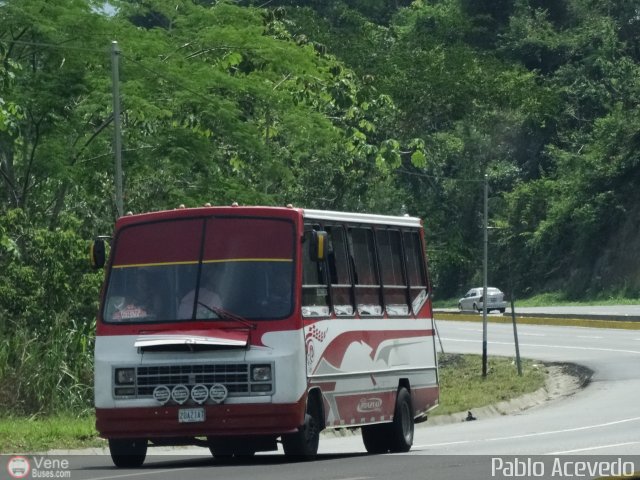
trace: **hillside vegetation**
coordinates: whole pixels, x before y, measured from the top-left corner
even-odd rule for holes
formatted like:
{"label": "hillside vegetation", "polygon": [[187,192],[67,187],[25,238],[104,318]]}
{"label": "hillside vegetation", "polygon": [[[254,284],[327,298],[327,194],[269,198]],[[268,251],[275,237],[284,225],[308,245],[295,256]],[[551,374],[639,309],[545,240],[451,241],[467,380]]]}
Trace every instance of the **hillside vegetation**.
{"label": "hillside vegetation", "polygon": [[0,6],[0,335],[0,408],[28,412],[90,406],[91,332],[102,274],[87,270],[87,240],[110,232],[115,218],[111,41],[118,41],[122,108],[125,209],[135,212],[205,204],[266,204],[419,216],[425,220],[433,285],[438,298],[454,298],[481,280],[483,179],[488,176],[490,223],[490,282],[521,297],[553,290],[569,300],[607,295],[640,296],[640,189],[640,7],[632,0],[331,0],[273,1],[153,0],[5,0]]}

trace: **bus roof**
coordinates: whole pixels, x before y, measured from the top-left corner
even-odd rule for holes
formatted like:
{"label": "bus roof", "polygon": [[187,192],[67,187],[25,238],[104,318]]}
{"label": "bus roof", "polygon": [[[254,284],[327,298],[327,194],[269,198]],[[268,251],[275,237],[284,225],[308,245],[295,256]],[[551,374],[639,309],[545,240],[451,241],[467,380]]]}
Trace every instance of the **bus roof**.
{"label": "bus roof", "polygon": [[408,227],[421,227],[421,221],[418,217],[402,216],[397,216],[357,213],[309,209],[302,209],[303,215],[305,219],[316,220],[324,220],[340,222],[371,224],[390,225]]}
{"label": "bus roof", "polygon": [[324,210],[287,207],[243,206],[207,206],[203,207],[181,208],[176,209],[141,213],[136,215],[128,214],[119,218],[117,222],[119,227],[131,224],[177,218],[205,216],[219,214],[262,215],[284,218],[301,215],[308,220],[328,221],[382,225],[388,225],[417,228],[421,227],[422,223],[420,218],[407,216],[398,216],[358,213]]}

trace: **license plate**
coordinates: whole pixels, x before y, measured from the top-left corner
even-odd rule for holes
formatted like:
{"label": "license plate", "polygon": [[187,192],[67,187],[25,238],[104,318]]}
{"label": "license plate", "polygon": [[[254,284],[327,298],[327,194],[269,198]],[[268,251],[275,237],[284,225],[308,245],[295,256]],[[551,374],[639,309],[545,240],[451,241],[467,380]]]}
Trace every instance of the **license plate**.
{"label": "license plate", "polygon": [[179,423],[184,423],[205,422],[205,408],[192,408],[190,409],[180,409],[178,412],[178,417]]}

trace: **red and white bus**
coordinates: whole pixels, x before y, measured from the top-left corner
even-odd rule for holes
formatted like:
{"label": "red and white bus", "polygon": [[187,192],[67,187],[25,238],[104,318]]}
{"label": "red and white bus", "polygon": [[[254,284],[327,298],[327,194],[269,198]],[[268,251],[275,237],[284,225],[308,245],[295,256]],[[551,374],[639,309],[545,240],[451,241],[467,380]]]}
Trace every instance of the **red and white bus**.
{"label": "red and white bus", "polygon": [[[315,457],[322,429],[360,427],[367,452],[407,452],[413,443],[414,423],[425,420],[428,411],[438,405],[439,393],[433,318],[422,225],[418,218],[349,213],[281,207],[233,207],[184,208],[121,217],[117,221],[109,255],[98,320],[95,350],[95,399],[97,431],[108,440],[112,459],[117,466],[140,466],[144,461],[148,445],[201,445],[209,448],[214,456],[251,455],[258,451],[275,451],[280,441],[285,454]],[[104,264],[104,240],[95,240],[94,264]]]}

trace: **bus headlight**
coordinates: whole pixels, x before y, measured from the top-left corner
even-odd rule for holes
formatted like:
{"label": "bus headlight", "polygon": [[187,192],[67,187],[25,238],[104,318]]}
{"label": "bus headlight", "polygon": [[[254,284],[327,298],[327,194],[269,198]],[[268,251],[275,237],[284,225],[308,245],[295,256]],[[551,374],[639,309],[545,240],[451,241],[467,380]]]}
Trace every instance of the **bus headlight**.
{"label": "bus headlight", "polygon": [[252,365],[251,372],[251,377],[252,381],[270,381],[272,378],[271,365]]}
{"label": "bus headlight", "polygon": [[115,371],[115,385],[133,385],[135,382],[135,368],[116,368]]}

